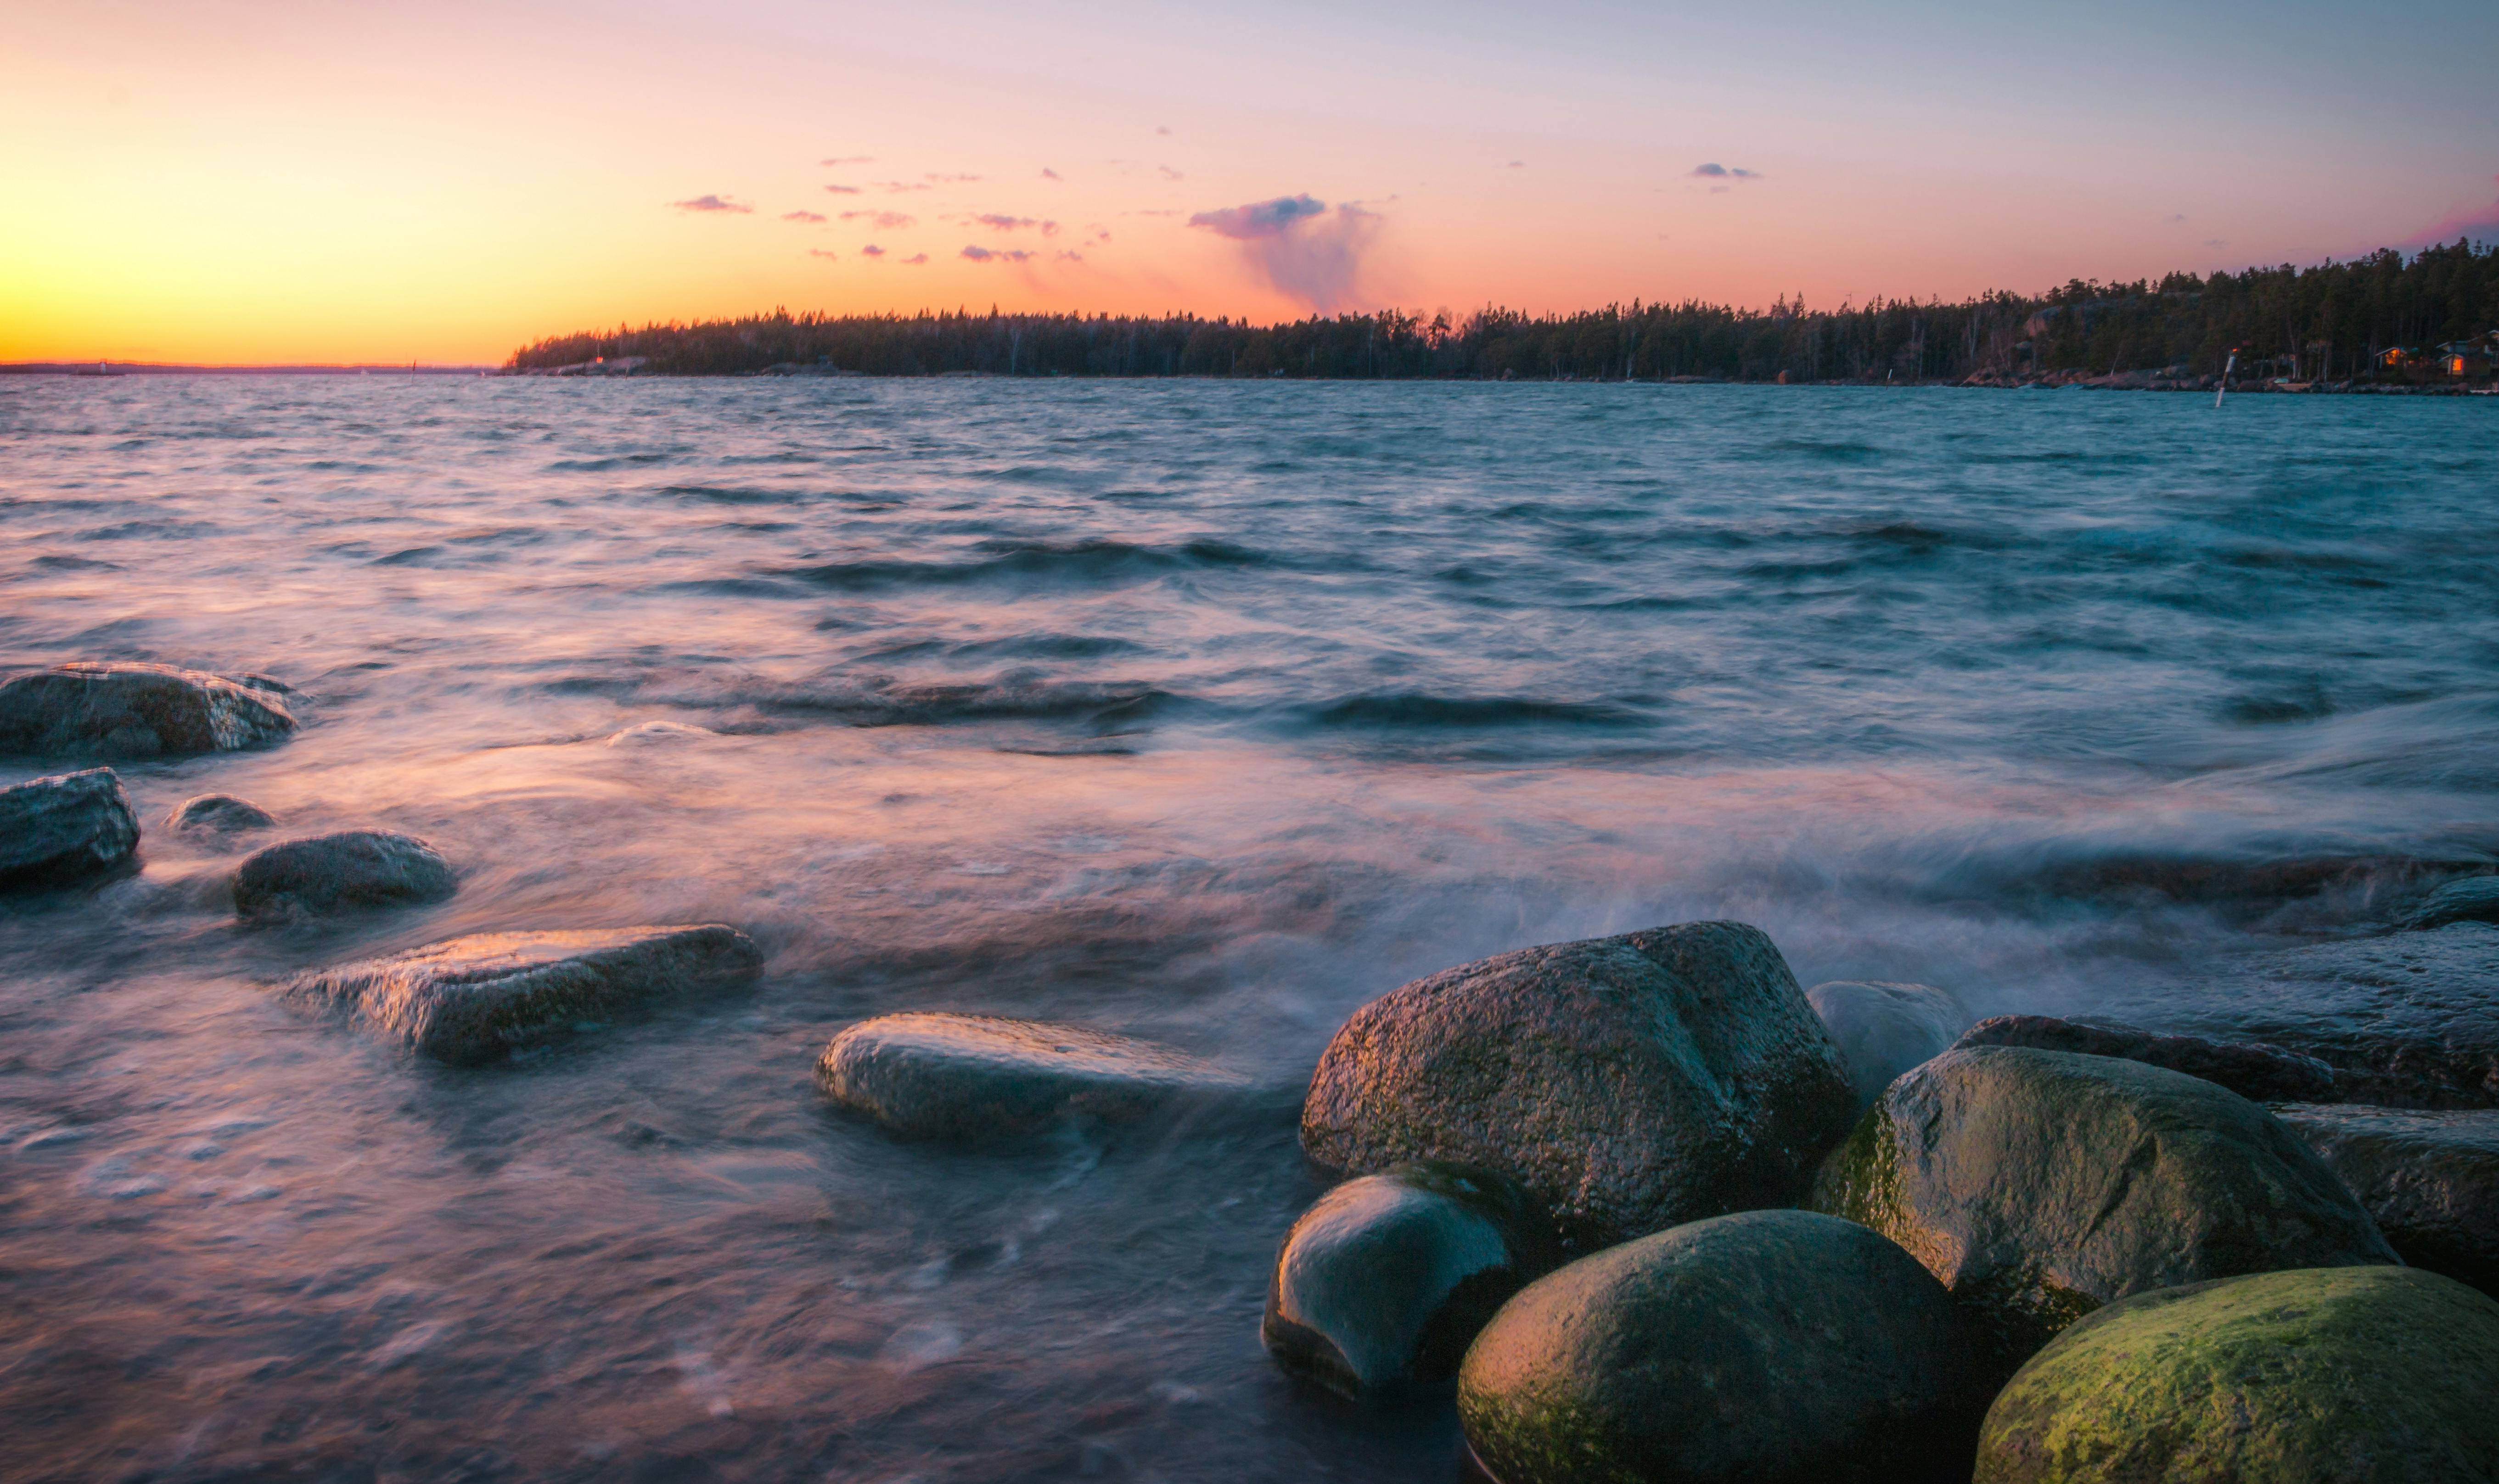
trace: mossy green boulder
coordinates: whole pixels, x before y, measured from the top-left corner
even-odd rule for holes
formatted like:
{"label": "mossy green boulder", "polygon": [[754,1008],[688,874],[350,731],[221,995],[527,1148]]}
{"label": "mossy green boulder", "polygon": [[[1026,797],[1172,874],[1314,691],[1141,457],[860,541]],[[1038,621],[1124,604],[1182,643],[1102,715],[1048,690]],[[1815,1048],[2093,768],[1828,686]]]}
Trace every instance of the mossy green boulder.
{"label": "mossy green boulder", "polygon": [[1939,1284],[1907,1253],[1864,1226],[1800,1210],[1753,1210],[1691,1223],[1591,1255],[1528,1285],[1497,1313],[1467,1353],[1457,1382],[1460,1418],[1477,1460],[1503,1484],[1921,1484],[1965,1480],[1986,1394],[1971,1366],[1962,1314]]}
{"label": "mossy green boulder", "polygon": [[2134,1061],[2016,1048],[1961,1047],[1896,1080],[1819,1173],[1813,1208],[1866,1224],[1916,1255],[1970,1311],[1996,1374],[2005,1375],[2066,1326],[2101,1306],[2148,1290],[2274,1270],[2397,1263],[2396,1256],[2356,1198],[2302,1141],[2261,1107],[2202,1079]]}
{"label": "mossy green boulder", "polygon": [[2447,1277],[2408,1269],[2345,1268],[2283,1272],[2189,1285],[2139,1295],[2079,1322],[2026,1365],[1997,1398],[1984,1420],[1975,1484],[2173,1484],[2234,1481],[2268,1484],[2488,1484],[2499,1479],[2499,1303]]}

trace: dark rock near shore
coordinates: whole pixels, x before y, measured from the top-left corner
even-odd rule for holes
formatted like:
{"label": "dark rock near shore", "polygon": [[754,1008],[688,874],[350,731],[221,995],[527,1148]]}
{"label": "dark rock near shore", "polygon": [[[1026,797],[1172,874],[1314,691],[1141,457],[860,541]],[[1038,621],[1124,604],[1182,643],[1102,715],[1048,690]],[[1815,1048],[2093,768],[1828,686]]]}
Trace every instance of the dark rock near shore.
{"label": "dark rock near shore", "polygon": [[1586,1257],[1530,1285],[1497,1314],[1467,1354],[1459,1378],[1459,1414],[1475,1455],[1503,1484],[1612,1484],[1671,1479],[1686,1484],[1912,1484],[1965,1479],[1985,1395],[1969,1366],[1963,1318],[1947,1293],[1909,1254],[1863,1226],[1801,1210],[1753,1210],[1685,1225]]}
{"label": "dark rock near shore", "polygon": [[459,938],[406,952],[338,966],[299,977],[285,990],[294,998],[348,1014],[362,1028],[418,1052],[453,1063],[488,1062],[669,995],[723,988],[751,980],[761,971],[763,956],[749,938],[728,925],[704,925],[493,933]]}
{"label": "dark rock near shore", "polygon": [[2123,1484],[2167,1480],[2292,1481],[2489,1481],[2499,1469],[2499,1303],[2443,1276],[2396,1267],[2271,1273],[2145,1293],[2083,1319],[2026,1366],[1996,1400],[1984,1421],[1975,1484]]}
{"label": "dark rock near shore", "polygon": [[863,1020],[835,1036],[818,1061],[817,1080],[833,1100],[899,1134],[977,1142],[1022,1136],[1070,1116],[1113,1121],[1140,1116],[1172,1104],[1242,1093],[1247,1081],[1211,1063],[1154,1043],[1044,1022],[951,1014],[904,1013]]}
{"label": "dark rock near shore", "polygon": [[237,872],[234,896],[239,917],[265,921],[300,913],[321,913],[344,907],[372,907],[439,901],[456,893],[458,882],[448,862],[425,841],[396,832],[360,830],[284,841],[260,850],[244,859]]}
{"label": "dark rock near shore", "polygon": [[276,823],[274,816],[250,802],[231,795],[211,793],[196,796],[185,801],[170,814],[165,822],[167,828],[189,835],[212,838],[269,827]]}
{"label": "dark rock near shore", "polygon": [[1837,1049],[1769,937],[1743,923],[1703,922],[1509,952],[1415,981],[1359,1009],[1331,1040],[1314,1074],[1301,1118],[1304,1150],[1324,1168],[1363,1174],[1427,1158],[1481,1168],[1518,1181],[1542,1205],[1567,1242],[1597,1246],[1738,1208],[1790,1204],[1805,1191],[1815,1160],[1845,1134],[1855,1101]]}
{"label": "dark rock near shore", "polygon": [[2339,1101],[2410,1108],[2499,1107],[2499,925],[2461,921],[2439,929],[2307,946],[2248,956],[2200,981],[2165,986],[2099,1007],[2115,1016],[2161,1031],[2261,1044],[2316,1057],[2335,1068]]}
{"label": "dark rock near shore", "polygon": [[0,687],[0,752],[46,757],[92,755],[126,758],[144,758],[253,748],[281,740],[296,728],[295,719],[276,694],[211,674],[157,664],[116,661],[72,663],[15,678]]}
{"label": "dark rock near shore", "polygon": [[2396,1255],[2345,1184],[2283,1123],[2255,1104],[2205,1080],[2133,1061],[2015,1048],[1974,1047],[1952,1050],[1897,1080],[1820,1172],[1813,1207],[1869,1225],[1918,1256],[1970,1310],[1986,1351],[2001,1376],[2082,1314],[2138,1292],[2267,1270],[2393,1263]]}
{"label": "dark rock near shore", "polygon": [[126,866],[133,860],[141,830],[116,774],[106,767],[45,777],[0,790],[0,889],[30,889],[66,885]]}
{"label": "dark rock near shore", "polygon": [[2335,1101],[2337,1096],[2334,1070],[2320,1059],[2262,1046],[2215,1042],[2198,1037],[2163,1036],[2117,1022],[2062,1019],[2051,1016],[2019,1015],[1991,1017],[1966,1030],[1956,1045],[2014,1047],[2120,1058],[2161,1067],[2212,1081],[2254,1101]]}
{"label": "dark rock near shore", "polygon": [[1974,1018],[1958,997],[1948,991],[1925,984],[1838,981],[1817,984],[1806,995],[1842,1053],[1861,1113],[1900,1074],[1947,1049]]}
{"label": "dark rock near shore", "polygon": [[1440,1387],[1453,1379],[1469,1343],[1504,1302],[1549,1267],[1552,1254],[1542,1213],[1523,1191],[1496,1177],[1442,1165],[1420,1164],[1347,1181],[1329,1191],[1295,1222],[1280,1249],[1261,1327],[1262,1341],[1281,1367],[1355,1400],[1388,1400]]}
{"label": "dark rock near shore", "polygon": [[2452,1277],[2499,1298],[2499,1111],[2418,1112],[2348,1105],[2284,1105],[2273,1110],[2353,1191],[2405,1263]]}
{"label": "dark rock near shore", "polygon": [[2413,929],[2433,929],[2463,921],[2499,922],[2499,876],[2481,876],[2450,882],[2436,889],[2405,918],[2402,926]]}

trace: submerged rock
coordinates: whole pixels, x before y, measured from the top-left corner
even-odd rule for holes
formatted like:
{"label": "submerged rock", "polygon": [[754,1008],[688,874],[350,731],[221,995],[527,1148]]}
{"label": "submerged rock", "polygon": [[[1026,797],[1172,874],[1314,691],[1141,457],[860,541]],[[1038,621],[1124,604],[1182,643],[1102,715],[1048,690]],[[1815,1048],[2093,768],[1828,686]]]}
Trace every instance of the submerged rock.
{"label": "submerged rock", "polygon": [[1504,1302],[1551,1264],[1542,1213],[1523,1191],[1495,1177],[1443,1165],[1417,1164],[1336,1185],[1295,1222],[1280,1249],[1261,1327],[1262,1341],[1280,1366],[1353,1399],[1384,1399],[1450,1382],[1470,1342]]}
{"label": "submerged rock", "polygon": [[299,977],[286,987],[290,997],[346,1013],[364,1029],[421,1053],[458,1064],[492,1060],[667,995],[727,987],[752,979],[762,970],[763,954],[746,935],[723,924],[478,934],[389,956],[337,966]]}
{"label": "submerged rock", "polygon": [[95,755],[139,758],[243,749],[279,741],[295,729],[295,719],[276,694],[208,673],[156,664],[117,661],[76,662],[15,678],[0,687],[0,752],[41,756]]}
{"label": "submerged rock", "polygon": [[2320,1059],[2262,1046],[2215,1042],[2197,1037],[2164,1036],[2117,1022],[2061,1019],[2054,1016],[2019,1015],[1995,1016],[1976,1024],[1960,1037],[1957,1045],[2015,1047],[2120,1058],[2166,1068],[2217,1083],[2254,1101],[2334,1101],[2337,1095],[2334,1070]]}
{"label": "submerged rock", "polygon": [[1897,1076],[1946,1050],[1974,1018],[1957,996],[1944,989],[1914,984],[1838,981],[1822,984],[1807,991],[1807,998],[1840,1048],[1862,1113]]}
{"label": "submerged rock", "polygon": [[212,793],[196,796],[185,801],[170,814],[165,823],[169,829],[189,835],[214,837],[269,827],[276,823],[274,816],[250,802],[232,795]]}
{"label": "submerged rock", "polygon": [[244,919],[273,919],[300,912],[316,913],[351,906],[380,906],[439,901],[457,892],[457,879],[447,861],[425,841],[397,832],[358,830],[279,842],[256,852],[243,861],[235,877],[235,910]]}
{"label": "submerged rock", "polygon": [[1963,1318],[1945,1291],[1909,1254],[1861,1225],[1798,1210],[1754,1210],[1683,1225],[1582,1259],[1530,1285],[1501,1309],[1467,1353],[1458,1381],[1459,1413],[1474,1454],[1502,1484],[1612,1484],[1671,1479],[1686,1484],[1906,1484],[1965,1479],[1984,1395],[1969,1365]]}
{"label": "submerged rock", "polygon": [[2499,1462],[2499,1304],[2449,1278],[2397,1267],[2282,1272],[2172,1288],[2132,1298],[2082,1320],[2025,1367],[1996,1400],[1984,1421],[1975,1484],[2117,1484],[2167,1480],[2319,1481],[2487,1481]]}
{"label": "submerged rock", "polygon": [[1703,922],[1509,952],[1415,981],[1359,1009],[1330,1042],[1314,1074],[1301,1118],[1304,1150],[1322,1167],[1363,1174],[1420,1159],[1450,1161],[1515,1179],[1543,1206],[1567,1241],[1601,1245],[1733,1209],[1792,1203],[1805,1189],[1815,1160],[1845,1133],[1855,1101],[1837,1049],[1769,937],[1743,923]]}
{"label": "submerged rock", "polygon": [[2397,1253],[2410,1265],[2453,1277],[2499,1298],[2499,1111],[2415,1112],[2350,1105],[2285,1105],[2273,1111],[2320,1156],[2368,1210]]}
{"label": "submerged rock", "polygon": [[1142,1115],[1178,1100],[1234,1093],[1248,1087],[1245,1080],[1209,1062],[1153,1043],[1046,1022],[938,1013],[904,1013],[862,1020],[835,1036],[818,1061],[817,1080],[833,1100],[902,1135],[975,1141],[1016,1137],[1069,1116],[1116,1120]]}
{"label": "submerged rock", "polygon": [[2450,882],[2435,890],[2404,919],[2403,926],[2415,929],[2432,929],[2462,921],[2499,922],[2499,876],[2482,876]]}
{"label": "submerged rock", "polygon": [[2204,1080],[2128,1060],[2010,1048],[1971,1047],[1950,1051],[1897,1080],[1820,1172],[1813,1207],[1873,1227],[1916,1255],[1970,1310],[2000,1376],[2082,1314],[2138,1292],[2267,1270],[2394,1263],[2397,1257],[2349,1189],[2286,1125],[2253,1103]]}
{"label": "submerged rock", "polygon": [[2499,925],[2463,921],[2438,929],[2300,947],[2238,959],[2204,981],[2165,986],[2102,1007],[2126,1019],[2158,1030],[2267,1045],[2318,1058],[2335,1068],[2338,1100],[2390,1107],[2432,1108],[2499,1107]]}
{"label": "submerged rock", "polygon": [[139,825],[116,774],[111,768],[98,768],[39,778],[0,790],[0,889],[38,888],[63,885],[123,867],[132,860],[140,835]]}

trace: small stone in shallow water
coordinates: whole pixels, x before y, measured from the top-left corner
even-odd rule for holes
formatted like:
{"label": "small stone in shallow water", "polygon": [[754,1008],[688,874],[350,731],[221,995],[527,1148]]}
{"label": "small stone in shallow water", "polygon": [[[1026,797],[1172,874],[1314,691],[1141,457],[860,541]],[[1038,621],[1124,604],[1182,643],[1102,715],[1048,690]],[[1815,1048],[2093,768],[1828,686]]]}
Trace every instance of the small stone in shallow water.
{"label": "small stone in shallow water", "polygon": [[2406,1264],[2453,1277],[2499,1298],[2499,1110],[2412,1112],[2358,1105],[2290,1105],[2272,1110],[2353,1189]]}
{"label": "small stone in shallow water", "polygon": [[319,913],[344,907],[369,907],[439,901],[457,892],[457,879],[447,861],[426,841],[397,832],[359,830],[278,842],[252,854],[238,868],[234,891],[237,915],[249,919],[277,919],[298,912]]}
{"label": "small stone in shallow water", "polygon": [[1991,1017],[1969,1028],[1958,1041],[1959,1046],[2002,1046],[2120,1058],[2158,1066],[2209,1081],[2255,1101],[2335,1101],[2337,1088],[2333,1069],[2317,1058],[2258,1045],[2218,1042],[2196,1037],[2159,1035],[2119,1022],[2064,1019],[2043,1016],[2015,1015]]}
{"label": "small stone in shallow water", "polygon": [[1247,1089],[1246,1080],[1209,1062],[1153,1043],[1045,1022],[937,1013],[903,1013],[858,1022],[832,1039],[817,1064],[818,1081],[834,1100],[898,1134],[977,1141],[1025,1134],[1068,1116],[1118,1119],[1139,1116],[1178,1100],[1234,1093]]}
{"label": "small stone in shallow water", "polygon": [[280,741],[296,728],[295,719],[276,694],[209,673],[151,663],[81,661],[17,677],[0,686],[0,753],[50,756],[92,755],[142,758],[243,749]]}
{"label": "small stone in shallow water", "polygon": [[133,859],[141,829],[115,772],[106,767],[45,777],[0,790],[0,889],[27,889],[61,886],[125,866]]}
{"label": "small stone in shallow water", "polygon": [[2414,929],[2433,929],[2463,921],[2499,922],[2499,876],[2483,876],[2450,882],[2433,892],[2404,919],[2403,926]]}
{"label": "small stone in shallow water", "polygon": [[185,801],[170,814],[165,823],[167,828],[185,834],[211,836],[243,832],[272,826],[276,823],[273,815],[246,800],[229,794],[211,793],[195,796]]}
{"label": "small stone in shallow water", "polygon": [[345,964],[299,977],[286,987],[290,996],[345,1012],[363,1028],[416,1051],[451,1062],[481,1062],[570,1033],[578,1023],[634,1008],[665,995],[727,987],[752,979],[762,970],[763,954],[747,936],[723,924],[478,934],[386,957]]}
{"label": "small stone in shallow water", "polygon": [[1454,1167],[1423,1163],[1339,1183],[1294,1222],[1280,1250],[1261,1326],[1262,1340],[1280,1366],[1357,1400],[1389,1398],[1448,1383],[1474,1336],[1509,1296],[1551,1265],[1550,1237],[1532,1199],[1506,1179]]}
{"label": "small stone in shallow water", "polygon": [[663,720],[652,720],[643,722],[617,731],[605,739],[605,745],[614,748],[687,741],[717,736],[715,732],[699,726]]}
{"label": "small stone in shallow water", "polygon": [[1807,991],[1807,998],[1841,1050],[1862,1113],[1897,1076],[1947,1049],[1975,1017],[1952,992],[1926,984],[1840,981],[1822,984]]}

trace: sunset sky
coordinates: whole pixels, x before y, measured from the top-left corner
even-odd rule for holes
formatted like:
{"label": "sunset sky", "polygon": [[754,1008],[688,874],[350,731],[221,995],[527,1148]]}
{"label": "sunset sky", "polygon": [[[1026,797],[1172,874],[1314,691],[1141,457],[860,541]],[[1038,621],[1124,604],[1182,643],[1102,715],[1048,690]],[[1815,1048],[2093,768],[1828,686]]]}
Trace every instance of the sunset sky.
{"label": "sunset sky", "polygon": [[2320,259],[2466,233],[2499,237],[2499,6],[1635,4],[807,4],[793,0],[504,0],[389,8],[286,0],[0,0],[0,360],[500,362],[522,340],[592,326],[766,310],[885,311],[945,306],[1298,316],[1313,309],[1570,308],[1636,298],[1762,304],[1800,292],[1812,305]]}

